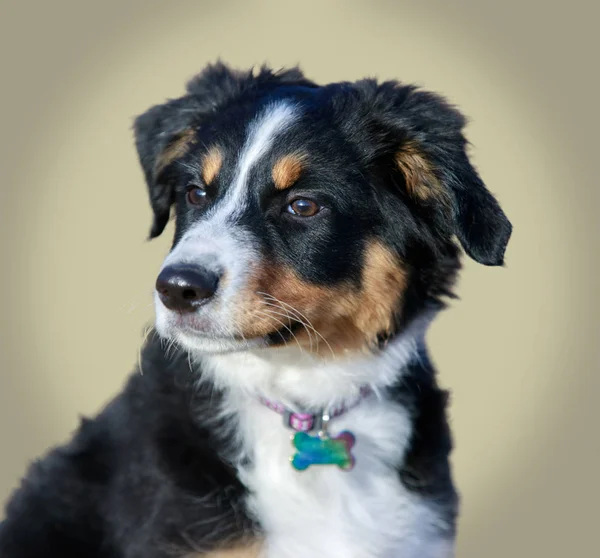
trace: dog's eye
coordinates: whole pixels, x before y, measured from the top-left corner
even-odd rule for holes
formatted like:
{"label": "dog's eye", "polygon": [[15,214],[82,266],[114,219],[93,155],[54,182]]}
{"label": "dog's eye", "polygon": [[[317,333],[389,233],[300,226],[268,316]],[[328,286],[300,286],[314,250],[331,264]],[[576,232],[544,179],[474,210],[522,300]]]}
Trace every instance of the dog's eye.
{"label": "dog's eye", "polygon": [[187,192],[186,197],[189,204],[194,205],[203,205],[206,201],[207,197],[207,193],[205,189],[198,185],[190,185]]}
{"label": "dog's eye", "polygon": [[288,212],[298,216],[305,217],[311,217],[317,214],[321,209],[319,205],[315,202],[311,200],[307,199],[297,199],[288,205],[287,210]]}

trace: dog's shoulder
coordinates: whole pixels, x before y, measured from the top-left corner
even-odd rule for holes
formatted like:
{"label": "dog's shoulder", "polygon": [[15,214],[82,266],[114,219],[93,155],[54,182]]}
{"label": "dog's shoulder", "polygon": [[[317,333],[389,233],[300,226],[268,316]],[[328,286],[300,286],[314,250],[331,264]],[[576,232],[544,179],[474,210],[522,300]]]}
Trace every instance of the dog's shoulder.
{"label": "dog's shoulder", "polygon": [[67,443],[53,449],[30,466],[20,486],[10,498],[0,530],[0,556],[35,558],[54,556],[102,558],[141,553],[148,557],[165,555],[166,551],[190,551],[189,540],[211,541],[211,532],[237,539],[246,533],[248,519],[239,504],[245,492],[225,458],[227,446],[218,434],[218,424],[208,419],[216,417],[219,400],[218,391],[194,384],[186,355],[176,351],[169,356],[157,340],[152,340],[144,347],[140,369],[131,375],[122,391],[94,418],[84,419]]}
{"label": "dog's shoulder", "polygon": [[449,459],[453,448],[453,441],[447,415],[450,393],[439,386],[435,368],[430,359],[425,347],[420,349],[418,358],[409,365],[401,379],[389,392],[390,397],[407,409],[411,418],[412,432],[406,453],[399,472],[401,480],[405,487],[426,500],[436,503],[445,519],[447,524],[454,527],[458,506],[458,496],[454,487]]}
{"label": "dog's shoulder", "polygon": [[81,424],[68,443],[51,450],[44,456],[30,465],[20,485],[9,499],[5,512],[5,519],[0,528],[0,555],[12,558],[33,558],[49,556],[62,556],[66,558],[84,555],[101,558],[112,554],[104,534],[103,523],[100,513],[101,502],[115,470],[116,446],[106,416],[94,419],[82,419]]}

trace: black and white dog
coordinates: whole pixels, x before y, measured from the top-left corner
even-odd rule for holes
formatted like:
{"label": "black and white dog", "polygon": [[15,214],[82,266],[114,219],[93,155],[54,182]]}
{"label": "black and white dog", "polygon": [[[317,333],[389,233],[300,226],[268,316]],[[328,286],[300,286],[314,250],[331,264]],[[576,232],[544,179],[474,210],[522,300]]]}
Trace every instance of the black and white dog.
{"label": "black and white dog", "polygon": [[297,70],[236,72],[219,63],[209,66],[188,84],[186,96],[153,107],[135,121],[136,143],[154,214],[151,238],[162,233],[174,208],[176,227],[174,242],[155,283],[156,324],[143,349],[139,371],[131,377],[125,390],[94,419],[84,421],[71,441],[34,464],[9,503],[0,532],[1,558],[160,558],[165,557],[364,558],[447,558],[453,556],[457,502],[449,465],[451,440],[445,414],[447,394],[439,388],[425,348],[425,330],[450,293],[460,263],[457,240],[471,258],[485,265],[501,266],[512,226],[467,159],[463,116],[440,97],[400,83],[367,80],[318,86]]}

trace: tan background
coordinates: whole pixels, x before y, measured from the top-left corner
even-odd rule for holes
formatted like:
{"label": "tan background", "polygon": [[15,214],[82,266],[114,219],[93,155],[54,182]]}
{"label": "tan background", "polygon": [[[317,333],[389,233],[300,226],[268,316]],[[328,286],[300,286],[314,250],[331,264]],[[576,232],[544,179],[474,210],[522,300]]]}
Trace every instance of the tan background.
{"label": "tan background", "polygon": [[131,118],[152,104],[181,93],[184,81],[216,56],[241,67],[266,61],[278,66],[300,62],[309,76],[322,81],[359,78],[369,75],[413,81],[446,94],[470,116],[474,159],[490,189],[496,193],[516,227],[504,270],[467,264],[459,290],[463,299],[436,321],[429,340],[445,386],[453,388],[452,418],[457,448],[454,455],[456,479],[463,496],[458,555],[464,558],[597,556],[599,447],[598,370],[597,223],[598,103],[597,19],[585,3],[575,0],[562,9],[542,0],[487,2],[469,0],[404,2],[382,1],[220,1],[218,5],[202,1],[108,0],[98,1],[6,2],[0,19],[1,205],[0,501],[5,500],[29,460],[67,437],[81,414],[93,414],[119,389],[136,360],[142,329],[152,316],[150,292],[169,239],[144,243],[151,217],[130,134]]}

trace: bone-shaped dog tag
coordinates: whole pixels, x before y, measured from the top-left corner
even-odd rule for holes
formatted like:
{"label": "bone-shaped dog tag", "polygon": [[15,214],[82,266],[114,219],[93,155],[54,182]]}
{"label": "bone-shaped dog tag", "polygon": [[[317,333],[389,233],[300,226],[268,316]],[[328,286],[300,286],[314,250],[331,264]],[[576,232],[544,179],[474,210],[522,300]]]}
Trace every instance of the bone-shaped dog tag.
{"label": "bone-shaped dog tag", "polygon": [[344,431],[335,437],[331,437],[321,434],[322,435],[313,436],[305,432],[297,432],[293,438],[293,445],[297,451],[291,458],[292,465],[296,470],[301,471],[305,470],[312,465],[336,465],[344,470],[349,470],[353,468],[355,459],[351,452],[351,448],[355,445],[355,437],[350,431]]}

